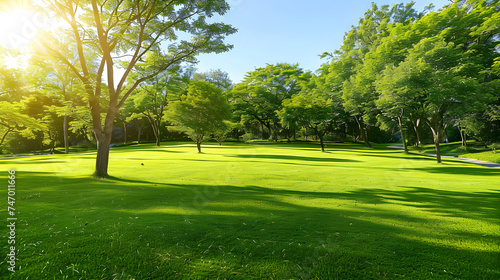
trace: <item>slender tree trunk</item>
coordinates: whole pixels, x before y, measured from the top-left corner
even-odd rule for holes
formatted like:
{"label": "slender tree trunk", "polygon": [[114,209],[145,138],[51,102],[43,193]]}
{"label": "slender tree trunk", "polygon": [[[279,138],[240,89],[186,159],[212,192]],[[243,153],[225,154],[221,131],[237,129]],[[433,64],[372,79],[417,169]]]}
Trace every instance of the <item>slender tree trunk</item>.
{"label": "slender tree trunk", "polygon": [[126,123],[127,122],[123,121],[124,135],[124,144],[128,143],[127,142],[127,128]]}
{"label": "slender tree trunk", "polygon": [[85,132],[84,135],[83,135],[87,145],[88,149],[88,150],[92,150],[93,146],[92,147],[92,143],[86,134]]}
{"label": "slender tree trunk", "polygon": [[7,136],[12,130],[11,128],[8,128],[4,135],[3,136],[0,142],[0,144],[1,146],[4,142]]}
{"label": "slender tree trunk", "polygon": [[462,143],[462,147],[466,147],[466,137],[465,133],[460,126],[456,127],[458,128],[461,138]]}
{"label": "slender tree trunk", "polygon": [[362,121],[358,116],[354,116],[355,119],[358,125],[359,130],[360,134],[361,137],[363,141],[367,147],[371,147],[371,145],[369,142],[367,132]]}
{"label": "slender tree trunk", "polygon": [[138,139],[137,137],[138,144],[140,144],[141,134],[142,125],[141,127],[139,124],[138,129]]}
{"label": "slender tree trunk", "polygon": [[156,146],[160,147],[161,143],[160,142],[160,129],[159,124],[156,120],[152,119],[150,119],[151,124],[155,138],[156,142]]}
{"label": "slender tree trunk", "polygon": [[68,117],[65,113],[64,117],[63,126],[64,140],[65,152],[66,154],[69,153],[68,128]]}
{"label": "slender tree trunk", "polygon": [[408,153],[408,149],[405,136],[404,135],[402,124],[402,120],[401,116],[398,116],[398,120],[400,129],[401,137],[403,144],[405,154],[406,153]]}
{"label": "slender tree trunk", "polygon": [[414,146],[419,147],[421,142],[420,139],[420,135],[418,127],[414,126],[414,130],[416,135],[417,140],[415,144],[417,144]]}
{"label": "slender tree trunk", "polygon": [[273,124],[274,137],[274,141],[277,142],[278,142],[278,133],[276,123]]}
{"label": "slender tree trunk", "polygon": [[157,134],[156,141],[156,146],[160,147],[161,145],[161,137],[160,124],[158,121],[157,126],[157,131],[156,136]]}
{"label": "slender tree trunk", "polygon": [[441,163],[440,146],[440,140],[441,136],[440,129],[438,128],[433,128],[431,125],[431,130],[432,130],[435,147],[437,163]]}
{"label": "slender tree trunk", "polygon": [[201,153],[201,142],[197,142],[196,144],[197,144],[198,153]]}
{"label": "slender tree trunk", "polygon": [[325,152],[324,146],[323,135],[319,136],[320,140],[321,148],[322,152]]}
{"label": "slender tree trunk", "polygon": [[466,140],[467,142],[466,136],[467,136],[465,131],[464,133],[463,131],[463,144],[466,150],[467,148],[467,143]]}

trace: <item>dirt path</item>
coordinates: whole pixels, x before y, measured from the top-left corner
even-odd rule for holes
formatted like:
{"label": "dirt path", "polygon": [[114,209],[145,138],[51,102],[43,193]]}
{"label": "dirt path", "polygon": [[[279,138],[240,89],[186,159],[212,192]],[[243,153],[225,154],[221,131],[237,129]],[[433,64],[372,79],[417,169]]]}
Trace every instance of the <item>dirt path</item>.
{"label": "dirt path", "polygon": [[[442,156],[442,158],[447,158],[458,159],[467,162],[479,165],[486,167],[495,168],[499,168],[500,164],[493,163],[485,161],[467,158],[458,157],[450,156]],[[389,145],[391,146],[387,146],[387,148],[403,150],[403,146],[401,145]],[[421,153],[413,153],[419,155],[423,155],[435,157],[436,156],[435,154]]]}

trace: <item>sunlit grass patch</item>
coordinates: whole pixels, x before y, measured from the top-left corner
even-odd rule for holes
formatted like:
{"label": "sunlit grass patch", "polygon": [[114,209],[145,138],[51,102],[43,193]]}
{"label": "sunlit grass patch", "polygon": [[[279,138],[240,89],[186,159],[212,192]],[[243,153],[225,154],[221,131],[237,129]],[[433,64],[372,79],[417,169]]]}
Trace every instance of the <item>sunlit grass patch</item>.
{"label": "sunlit grass patch", "polygon": [[[329,144],[324,154],[313,144],[273,144],[253,145],[233,143],[221,146],[209,144],[202,147],[204,154],[198,154],[194,143],[166,143],[161,147],[144,145],[113,148],[111,152],[110,173],[112,177],[105,179],[92,179],[94,159],[92,153],[75,154],[6,160],[0,160],[3,169],[13,168],[17,170],[18,190],[16,194],[19,222],[17,227],[20,270],[14,276],[1,272],[8,279],[51,279],[55,276],[70,279],[364,279],[429,279],[495,279],[500,277],[499,243],[500,233],[498,171],[449,159],[440,166],[432,159],[391,150],[371,149],[351,144]],[[6,203],[2,202],[1,214],[6,217]]]}

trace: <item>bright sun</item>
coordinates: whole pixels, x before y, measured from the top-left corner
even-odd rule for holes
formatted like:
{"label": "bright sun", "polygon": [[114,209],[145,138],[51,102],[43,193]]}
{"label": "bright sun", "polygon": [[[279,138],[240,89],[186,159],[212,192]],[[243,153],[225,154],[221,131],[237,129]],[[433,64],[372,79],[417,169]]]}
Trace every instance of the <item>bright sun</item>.
{"label": "bright sun", "polygon": [[36,35],[36,34],[42,27],[43,23],[42,18],[35,13],[34,13],[26,9],[15,8],[17,9],[0,10],[0,43],[3,47],[16,50],[23,52]]}
{"label": "bright sun", "polygon": [[27,48],[34,39],[39,31],[44,25],[44,21],[41,16],[23,7],[10,7],[2,6],[0,13],[0,47],[4,50],[12,50],[8,52],[2,51],[0,59],[0,64],[7,68],[17,68],[22,67],[26,59]]}

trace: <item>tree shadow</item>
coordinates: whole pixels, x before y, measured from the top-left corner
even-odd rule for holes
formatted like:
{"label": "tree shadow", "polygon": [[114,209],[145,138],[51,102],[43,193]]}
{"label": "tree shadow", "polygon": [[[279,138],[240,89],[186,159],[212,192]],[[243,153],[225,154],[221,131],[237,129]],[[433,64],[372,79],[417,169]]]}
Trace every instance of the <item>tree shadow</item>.
{"label": "tree shadow", "polygon": [[[500,169],[490,169],[492,168],[477,166],[479,165],[465,167],[459,166],[449,166],[443,165],[447,163],[441,163],[440,166],[431,167],[417,168],[412,168],[412,170],[419,170],[431,173],[444,174],[448,174],[480,176],[500,176]],[[468,163],[471,164],[473,163]]]}
{"label": "tree shadow", "polygon": [[[481,227],[475,226],[475,233],[463,227],[453,227],[440,217],[468,219],[472,224],[478,222],[499,223],[500,190],[472,192],[417,187],[399,186],[397,190],[374,188],[322,191],[280,189],[257,185],[171,183],[125,178],[111,177],[101,180],[88,177],[55,177],[43,172],[25,172],[21,178],[25,187],[20,190],[18,206],[30,224],[29,228],[18,228],[19,233],[39,241],[44,236],[61,232],[57,241],[77,252],[65,255],[64,264],[90,262],[97,266],[115,266],[126,269],[132,274],[147,270],[149,279],[161,279],[174,268],[173,278],[191,278],[193,273],[231,279],[253,279],[272,278],[272,271],[279,269],[278,279],[291,279],[310,278],[335,279],[327,276],[341,273],[337,278],[349,279],[364,278],[373,279],[394,278],[425,279],[429,277],[467,279],[475,278],[494,279],[500,276],[498,252],[471,246],[462,248],[460,243],[469,244],[498,244],[498,233],[483,235]],[[35,246],[29,246],[22,252],[26,262],[39,269],[47,265],[46,273],[59,273],[59,262],[45,263],[56,253],[47,241]],[[140,257],[141,268],[129,268],[120,258],[128,254]],[[42,250],[49,252],[45,258],[37,253]],[[101,272],[108,278],[112,278],[112,272]],[[409,211],[392,210],[401,206]]]}
{"label": "tree shadow", "polygon": [[227,155],[227,157],[235,157],[247,159],[265,159],[286,160],[304,161],[315,162],[358,162],[357,160],[347,159],[334,158],[314,157],[297,156],[283,155],[266,155],[261,154],[257,155],[237,155],[233,156],[231,155]]}

